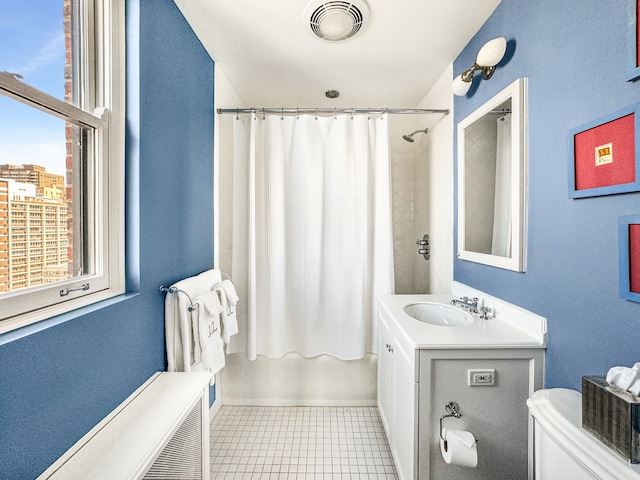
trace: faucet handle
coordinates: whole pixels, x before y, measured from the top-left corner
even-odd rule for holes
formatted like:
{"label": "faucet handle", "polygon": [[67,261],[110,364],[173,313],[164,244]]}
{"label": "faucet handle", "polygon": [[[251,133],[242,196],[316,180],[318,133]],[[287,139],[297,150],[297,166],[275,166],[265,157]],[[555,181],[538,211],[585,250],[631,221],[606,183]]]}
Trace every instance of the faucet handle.
{"label": "faucet handle", "polygon": [[480,318],[483,320],[488,320],[490,315],[493,313],[491,308],[489,307],[484,306],[479,309],[480,315],[481,313]]}

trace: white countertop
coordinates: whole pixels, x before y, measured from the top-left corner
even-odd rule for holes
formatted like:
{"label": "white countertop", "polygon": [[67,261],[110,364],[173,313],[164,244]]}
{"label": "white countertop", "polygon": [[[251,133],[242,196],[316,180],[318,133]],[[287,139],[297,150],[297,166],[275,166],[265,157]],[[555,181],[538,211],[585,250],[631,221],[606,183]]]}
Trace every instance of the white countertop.
{"label": "white countertop", "polygon": [[[499,317],[486,320],[480,319],[478,315],[473,315],[473,324],[454,327],[433,325],[416,320],[404,312],[403,308],[408,304],[422,302],[433,302],[447,304],[455,297],[451,295],[381,295],[377,297],[381,315],[386,321],[397,325],[404,336],[409,345],[416,349],[447,349],[456,348],[467,349],[490,348],[546,348],[546,323],[531,328],[531,323],[540,321],[535,314],[531,314],[532,318],[504,319]],[[530,332],[540,330],[540,335],[532,336]],[[523,328],[518,328],[520,322]]]}

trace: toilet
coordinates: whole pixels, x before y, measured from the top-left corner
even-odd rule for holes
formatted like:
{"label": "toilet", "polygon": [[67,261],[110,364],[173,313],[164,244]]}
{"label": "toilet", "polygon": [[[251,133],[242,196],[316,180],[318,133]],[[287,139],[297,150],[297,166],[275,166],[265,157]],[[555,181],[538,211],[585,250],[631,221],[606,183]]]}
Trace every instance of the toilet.
{"label": "toilet", "polygon": [[534,480],[588,480],[592,479],[611,480],[640,480],[640,464],[631,464],[582,428],[582,396],[578,391],[561,388],[538,390],[526,401],[534,421],[533,449],[534,463]]}

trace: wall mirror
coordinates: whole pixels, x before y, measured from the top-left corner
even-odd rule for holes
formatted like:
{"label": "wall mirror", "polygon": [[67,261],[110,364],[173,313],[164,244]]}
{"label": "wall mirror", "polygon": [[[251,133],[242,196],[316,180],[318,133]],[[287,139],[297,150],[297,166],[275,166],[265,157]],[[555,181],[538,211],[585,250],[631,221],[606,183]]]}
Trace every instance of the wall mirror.
{"label": "wall mirror", "polygon": [[527,164],[526,153],[526,80],[522,77],[507,87],[458,124],[457,130],[458,152],[458,249],[457,256],[461,259],[521,272],[525,270],[525,248]]}

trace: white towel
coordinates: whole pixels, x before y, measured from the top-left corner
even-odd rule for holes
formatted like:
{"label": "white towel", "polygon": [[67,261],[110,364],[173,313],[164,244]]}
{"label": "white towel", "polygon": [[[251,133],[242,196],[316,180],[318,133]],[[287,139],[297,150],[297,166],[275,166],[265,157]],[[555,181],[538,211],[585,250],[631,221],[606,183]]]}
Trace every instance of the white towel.
{"label": "white towel", "polygon": [[[205,291],[194,298],[194,304],[196,307],[191,315],[192,319],[192,330],[194,347],[193,352],[193,360],[196,362],[203,362],[203,349],[207,348],[206,342],[210,335],[209,329],[215,330],[220,337],[220,315],[222,311],[222,307],[217,294],[213,291]],[[203,332],[207,334],[204,336],[200,335]],[[208,325],[203,325],[208,321]],[[206,369],[208,366],[203,365]]]}
{"label": "white towel", "polygon": [[195,276],[180,281],[171,286],[186,292],[167,293],[165,297],[165,330],[167,357],[167,370],[171,372],[176,371],[183,371],[202,370],[201,364],[196,363],[193,354],[194,349],[191,314],[188,309],[191,305],[190,298],[194,299],[200,293],[212,290],[214,286],[221,282],[220,270],[212,269]]}
{"label": "white towel", "polygon": [[234,285],[231,280],[226,279],[222,281],[220,285],[224,288],[228,300],[231,305],[235,307],[239,299],[239,297],[237,293]]}
{"label": "white towel", "polygon": [[[640,396],[640,373],[636,378],[631,384],[627,390],[631,393],[636,396]],[[634,370],[638,372],[640,372],[640,362],[636,362],[632,368]]]}
{"label": "white towel", "polygon": [[219,301],[218,295],[212,291],[208,291],[197,296],[194,302],[197,307],[193,312],[194,324],[194,335],[197,335],[198,341],[197,348],[200,354],[203,368],[215,374],[225,366],[224,346],[220,336],[220,315],[223,309]]}
{"label": "white towel", "polygon": [[638,397],[640,397],[640,378],[638,379],[636,379],[636,380],[628,389],[629,392]]}
{"label": "white towel", "polygon": [[640,395],[640,362],[636,362],[632,368],[620,366],[613,367],[607,372],[606,381],[611,385],[613,385],[623,390],[629,391],[631,393],[636,396]]}
{"label": "white towel", "polygon": [[219,294],[220,302],[223,306],[222,319],[222,332],[224,343],[228,344],[231,337],[232,336],[238,333],[238,324],[236,314],[236,306],[239,299],[233,283],[229,280],[224,280],[213,289]]}

